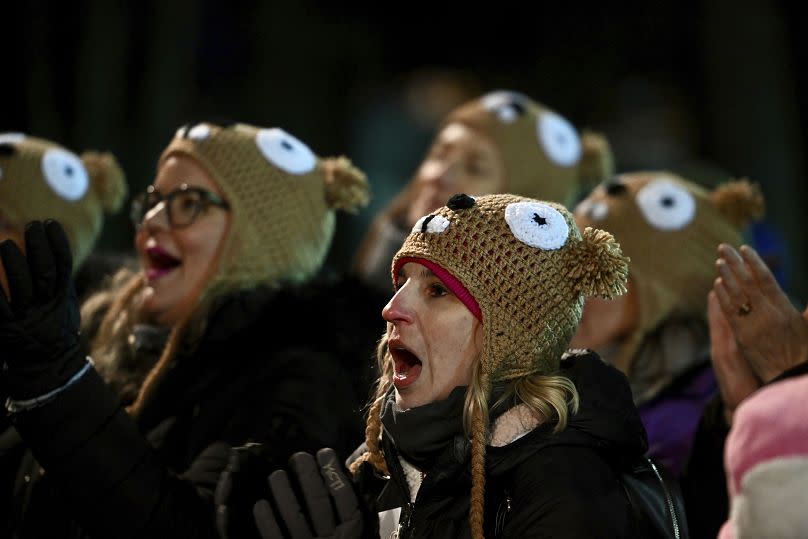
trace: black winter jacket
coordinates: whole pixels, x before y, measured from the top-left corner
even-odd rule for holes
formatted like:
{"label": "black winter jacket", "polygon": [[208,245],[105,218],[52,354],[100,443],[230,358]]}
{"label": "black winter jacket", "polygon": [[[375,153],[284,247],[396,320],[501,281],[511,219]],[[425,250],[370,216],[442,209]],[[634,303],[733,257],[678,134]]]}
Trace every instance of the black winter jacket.
{"label": "black winter jacket", "polygon": [[[486,537],[596,539],[637,537],[631,510],[618,479],[618,472],[627,462],[644,453],[647,447],[645,432],[635,408],[627,381],[623,375],[590,352],[568,353],[561,364],[561,373],[575,382],[580,398],[580,407],[563,432],[552,434],[552,425],[541,425],[508,445],[486,448],[486,497],[484,523]],[[425,476],[414,503],[410,503],[409,489],[396,451],[389,438],[384,439],[385,456],[391,476],[387,480],[364,463],[357,477],[357,486],[373,514],[401,507],[399,537],[404,538],[470,537],[468,521],[471,480],[469,464],[470,445],[460,436]],[[368,536],[378,537],[378,530],[372,530]]]}
{"label": "black winter jacket", "polygon": [[[9,526],[18,537],[216,537],[213,492],[221,470],[226,466],[230,448],[253,441],[264,443],[276,467],[283,466],[294,451],[331,446],[345,450],[362,432],[360,408],[367,397],[372,351],[383,328],[377,309],[352,280],[315,287],[244,293],[233,296],[214,313],[206,332],[193,352],[182,352],[135,422],[94,370],[46,406],[15,415],[13,419],[17,430],[46,472],[39,482],[36,463],[28,455],[18,476],[14,498],[15,512]],[[372,304],[372,312],[362,307]]]}

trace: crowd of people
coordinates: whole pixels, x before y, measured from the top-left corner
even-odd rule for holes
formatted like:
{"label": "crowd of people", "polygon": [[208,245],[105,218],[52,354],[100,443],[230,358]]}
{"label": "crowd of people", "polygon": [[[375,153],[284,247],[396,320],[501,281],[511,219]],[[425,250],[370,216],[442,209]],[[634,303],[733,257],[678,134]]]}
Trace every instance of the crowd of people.
{"label": "crowd of people", "polygon": [[[662,511],[676,537],[808,537],[808,423],[799,403],[808,390],[808,309],[799,309],[746,238],[748,227],[765,214],[760,186],[747,179],[717,178],[715,188],[664,170],[622,170],[604,135],[577,127],[551,108],[515,91],[495,91],[463,103],[446,116],[410,182],[375,218],[346,272],[336,271],[326,263],[339,212],[356,213],[370,201],[372,181],[345,156],[318,156],[306,143],[277,127],[205,122],[180,127],[157,158],[154,180],[143,193],[129,193],[124,171],[112,154],[93,151],[78,155],[54,142],[19,133],[0,134],[0,396],[6,406],[0,436],[0,536],[16,538],[184,537],[211,538],[519,537],[648,538],[644,508],[624,479],[640,460],[663,481],[668,502]],[[119,211],[128,199],[134,234],[130,256],[110,257],[95,249],[105,216]]]}

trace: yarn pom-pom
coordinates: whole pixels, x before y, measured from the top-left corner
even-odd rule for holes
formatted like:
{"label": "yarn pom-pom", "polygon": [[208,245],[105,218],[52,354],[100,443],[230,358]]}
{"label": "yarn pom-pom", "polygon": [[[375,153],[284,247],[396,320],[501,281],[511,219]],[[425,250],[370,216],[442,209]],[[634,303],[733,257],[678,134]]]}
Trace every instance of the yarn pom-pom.
{"label": "yarn pom-pom", "polygon": [[113,213],[119,210],[126,196],[128,189],[124,172],[113,154],[106,152],[87,151],[81,154],[81,159],[85,166],[91,179],[94,190],[97,194],[102,206],[107,213]]}
{"label": "yarn pom-pom", "polygon": [[578,290],[586,296],[597,296],[607,299],[611,299],[626,292],[626,285],[628,276],[629,258],[623,255],[619,245],[611,234],[605,231],[587,226],[582,235],[582,240],[577,246],[577,259],[568,273],[568,277],[576,281]]}
{"label": "yarn pom-pom", "polygon": [[326,199],[330,207],[352,213],[356,213],[363,207],[367,205],[370,199],[370,190],[366,175],[352,164],[350,160],[345,157],[323,159],[323,166],[325,173]]}
{"label": "yarn pom-pom", "polygon": [[741,179],[728,182],[717,187],[711,194],[711,200],[720,213],[737,228],[741,229],[755,219],[759,219],[764,215],[765,209],[764,199],[758,185],[746,179]]}

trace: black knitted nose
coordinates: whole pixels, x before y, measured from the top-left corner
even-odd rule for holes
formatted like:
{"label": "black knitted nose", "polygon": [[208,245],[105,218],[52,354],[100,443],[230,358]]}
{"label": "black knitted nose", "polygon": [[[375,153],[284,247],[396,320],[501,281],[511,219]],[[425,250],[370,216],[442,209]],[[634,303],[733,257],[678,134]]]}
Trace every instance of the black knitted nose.
{"label": "black knitted nose", "polygon": [[455,211],[472,207],[475,203],[475,199],[468,195],[462,193],[453,195],[447,202],[447,207]]}
{"label": "black knitted nose", "polygon": [[616,179],[611,179],[605,185],[606,193],[612,196],[619,196],[627,191],[626,185],[619,181],[621,180]]}

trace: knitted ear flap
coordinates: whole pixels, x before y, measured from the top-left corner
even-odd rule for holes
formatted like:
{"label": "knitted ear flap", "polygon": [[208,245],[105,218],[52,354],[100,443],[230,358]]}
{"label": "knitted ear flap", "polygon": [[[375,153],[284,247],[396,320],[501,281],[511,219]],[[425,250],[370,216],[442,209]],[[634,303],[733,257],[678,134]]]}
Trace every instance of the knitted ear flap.
{"label": "knitted ear flap", "polygon": [[103,153],[92,151],[88,151],[81,154],[81,159],[85,166],[90,177],[93,188],[97,195],[102,206],[107,213],[113,213],[119,210],[126,196],[128,190],[124,173],[115,157],[110,153]]}
{"label": "knitted ear flap", "polygon": [[615,173],[614,157],[610,146],[607,140],[602,134],[591,131],[585,130],[581,133],[582,157],[579,166],[579,174],[580,188],[588,192],[595,185],[608,178],[612,177]]}
{"label": "knitted ear flap", "polygon": [[765,209],[764,199],[758,184],[750,182],[747,178],[743,178],[720,185],[710,195],[712,203],[723,216],[738,229],[745,227],[751,220],[760,218],[764,215]]}
{"label": "knitted ear flap", "polygon": [[322,163],[325,173],[326,199],[330,207],[352,213],[357,213],[359,209],[367,204],[370,198],[369,185],[365,174],[357,168],[353,166],[350,160],[345,157],[324,158]]}
{"label": "knitted ear flap", "polygon": [[576,289],[585,296],[599,296],[605,299],[611,299],[626,292],[629,258],[623,255],[619,245],[611,234],[603,230],[586,227],[582,234],[582,240],[575,248],[578,252],[574,255],[577,259],[569,271],[567,276],[576,282]]}

